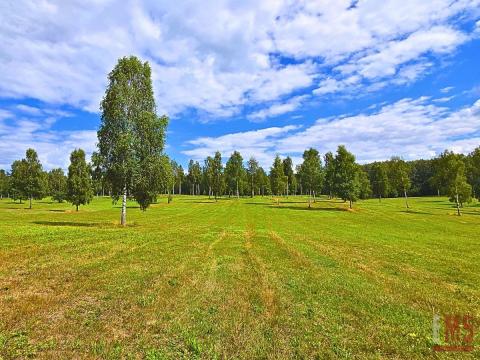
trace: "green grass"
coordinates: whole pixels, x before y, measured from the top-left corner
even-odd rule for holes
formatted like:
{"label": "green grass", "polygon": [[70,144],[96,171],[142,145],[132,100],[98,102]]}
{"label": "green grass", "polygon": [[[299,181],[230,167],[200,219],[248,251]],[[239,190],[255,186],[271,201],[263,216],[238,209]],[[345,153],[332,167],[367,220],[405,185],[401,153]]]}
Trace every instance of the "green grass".
{"label": "green grass", "polygon": [[[457,217],[451,204],[444,198],[411,198],[411,211],[405,212],[402,199],[360,201],[353,211],[346,211],[346,203],[322,199],[308,211],[305,198],[282,199],[279,206],[270,198],[222,199],[216,203],[205,197],[177,197],[168,205],[164,197],[143,214],[132,202],[128,211],[128,228],[117,226],[121,210],[107,198],[97,199],[76,213],[73,207],[44,200],[35,202],[32,210],[6,199],[0,201],[0,358],[92,358],[199,359],[364,358],[443,358],[453,355],[432,353],[432,314],[467,313],[480,320],[480,205],[476,203],[466,207],[462,217]],[[475,353],[461,354],[464,358],[479,358],[480,337],[477,330]]]}

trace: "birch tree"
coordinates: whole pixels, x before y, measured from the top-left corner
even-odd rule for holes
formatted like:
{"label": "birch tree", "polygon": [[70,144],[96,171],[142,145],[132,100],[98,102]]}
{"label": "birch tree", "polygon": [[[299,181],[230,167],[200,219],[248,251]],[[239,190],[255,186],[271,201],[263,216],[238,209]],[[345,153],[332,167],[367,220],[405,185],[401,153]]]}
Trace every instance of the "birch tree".
{"label": "birch tree", "polygon": [[121,224],[126,226],[126,208],[127,196],[131,195],[140,205],[141,209],[145,210],[156,198],[159,189],[153,186],[157,184],[157,178],[161,176],[161,169],[164,163],[162,159],[165,139],[165,130],[169,119],[165,116],[157,117],[151,77],[151,69],[147,61],[143,63],[137,58],[132,56],[119,59],[118,63],[108,76],[109,83],[101,104],[101,124],[98,133],[98,145],[100,157],[103,161],[107,179],[111,186],[114,200],[122,199]]}

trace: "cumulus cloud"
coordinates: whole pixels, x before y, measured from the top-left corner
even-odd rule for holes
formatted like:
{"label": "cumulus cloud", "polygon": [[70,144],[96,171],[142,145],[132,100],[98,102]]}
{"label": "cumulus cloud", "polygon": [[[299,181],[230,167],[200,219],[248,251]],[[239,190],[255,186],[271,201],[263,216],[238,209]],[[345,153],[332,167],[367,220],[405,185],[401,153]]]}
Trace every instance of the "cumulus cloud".
{"label": "cumulus cloud", "polygon": [[288,155],[299,158],[305,149],[311,147],[317,148],[321,153],[335,150],[339,144],[343,144],[356,155],[359,162],[368,162],[385,159],[397,155],[407,159],[430,158],[447,149],[465,153],[480,145],[480,99],[470,106],[454,111],[442,106],[432,105],[428,96],[415,99],[406,98],[392,104],[387,104],[374,112],[326,119],[319,119],[311,126],[300,128],[295,127],[269,128],[243,133],[230,134],[215,138],[200,138],[188,144],[194,148],[183,153],[201,159],[219,149],[225,156],[235,149],[257,157],[265,167],[269,167],[275,154]]}
{"label": "cumulus cloud", "polygon": [[24,106],[18,106],[14,109],[9,111],[4,110],[0,110],[0,169],[5,169],[9,170],[12,162],[25,156],[25,151],[29,148],[33,148],[38,152],[40,160],[46,170],[58,167],[65,169],[68,167],[69,159],[69,154],[76,148],[83,148],[89,156],[95,148],[96,139],[96,130],[60,131],[52,130],[52,125],[58,120],[62,118],[71,116],[68,112],[51,109],[42,109],[26,105]]}
{"label": "cumulus cloud", "polygon": [[300,90],[309,91],[313,85],[319,88],[313,92],[318,96],[355,89],[364,85],[373,91],[382,87],[374,84],[397,75],[397,84],[413,81],[431,68],[432,61],[423,59],[423,55],[442,56],[455,50],[458,46],[471,38],[467,31],[455,26],[459,19],[471,18],[478,23],[479,0],[400,0],[382,1],[366,0],[352,4],[351,0],[307,1],[195,1],[168,2],[127,0],[121,3],[109,0],[65,1],[45,0],[41,1],[20,0],[0,3],[0,40],[5,51],[0,53],[0,98],[33,98],[53,104],[66,104],[96,113],[105,87],[106,76],[120,56],[135,54],[152,63],[155,89],[159,111],[175,116],[185,110],[193,109],[213,117],[228,117],[239,113],[245,105],[261,106],[273,101],[284,101]]}
{"label": "cumulus cloud", "polygon": [[291,112],[299,108],[303,101],[305,101],[309,96],[304,95],[302,96],[298,96],[290,98],[287,102],[278,102],[273,104],[268,107],[252,113],[247,117],[253,121],[261,121],[268,117],[272,117]]}
{"label": "cumulus cloud", "polygon": [[290,125],[282,127],[273,127],[252,131],[229,134],[217,137],[201,137],[190,141],[186,144],[194,148],[182,152],[198,161],[204,160],[207,156],[212,156],[216,151],[220,151],[225,158],[229,157],[234,150],[240,151],[245,160],[253,156],[264,166],[268,166],[272,156],[271,153],[275,151],[275,143],[287,134],[300,128],[298,125]]}

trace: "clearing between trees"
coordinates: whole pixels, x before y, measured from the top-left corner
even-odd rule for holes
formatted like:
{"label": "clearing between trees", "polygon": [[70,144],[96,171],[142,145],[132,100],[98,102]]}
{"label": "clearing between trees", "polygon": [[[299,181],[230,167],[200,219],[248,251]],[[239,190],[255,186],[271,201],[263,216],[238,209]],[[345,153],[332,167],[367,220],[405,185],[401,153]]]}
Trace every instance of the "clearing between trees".
{"label": "clearing between trees", "polygon": [[[44,200],[34,202],[33,209],[5,198],[0,204],[0,358],[144,358],[148,359],[179,358],[360,358],[436,358],[432,348],[432,318],[434,314],[457,313],[480,317],[480,248],[478,237],[480,222],[480,203],[465,204],[462,217],[455,216],[456,208],[444,197],[411,198],[408,212],[402,198],[360,201],[353,211],[347,211],[348,203],[322,198],[308,208],[307,197],[293,196],[277,201],[270,197],[210,200],[204,196],[175,196],[171,204],[163,197],[146,212],[139,211],[137,203],[128,202],[130,220],[126,228],[118,225],[119,204],[113,206],[110,198],[95,198],[78,212],[70,204]],[[479,358],[478,346],[474,352],[463,354],[464,358]]]}

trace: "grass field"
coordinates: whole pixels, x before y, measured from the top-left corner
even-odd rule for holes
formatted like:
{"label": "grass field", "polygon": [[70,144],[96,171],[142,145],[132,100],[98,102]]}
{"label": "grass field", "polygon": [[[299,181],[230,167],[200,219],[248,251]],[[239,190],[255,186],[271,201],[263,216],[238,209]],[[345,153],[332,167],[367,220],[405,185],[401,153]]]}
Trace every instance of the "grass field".
{"label": "grass field", "polygon": [[[240,358],[244,359],[327,358],[442,358],[455,355],[432,353],[432,314],[460,313],[480,317],[480,205],[475,203],[465,208],[463,217],[454,216],[455,210],[445,198],[411,198],[411,211],[406,213],[402,199],[360,201],[353,211],[346,211],[347,205],[339,201],[320,200],[309,211],[303,198],[282,199],[278,207],[270,198],[223,199],[216,203],[205,197],[177,197],[169,205],[164,198],[143,214],[134,203],[129,204],[127,229],[117,226],[121,210],[107,198],[97,199],[76,213],[71,205],[42,201],[34,202],[32,210],[6,199],[0,201],[0,358],[144,358],[148,359],[179,358]],[[474,352],[455,356],[465,358],[479,358],[480,334],[477,330]]]}

